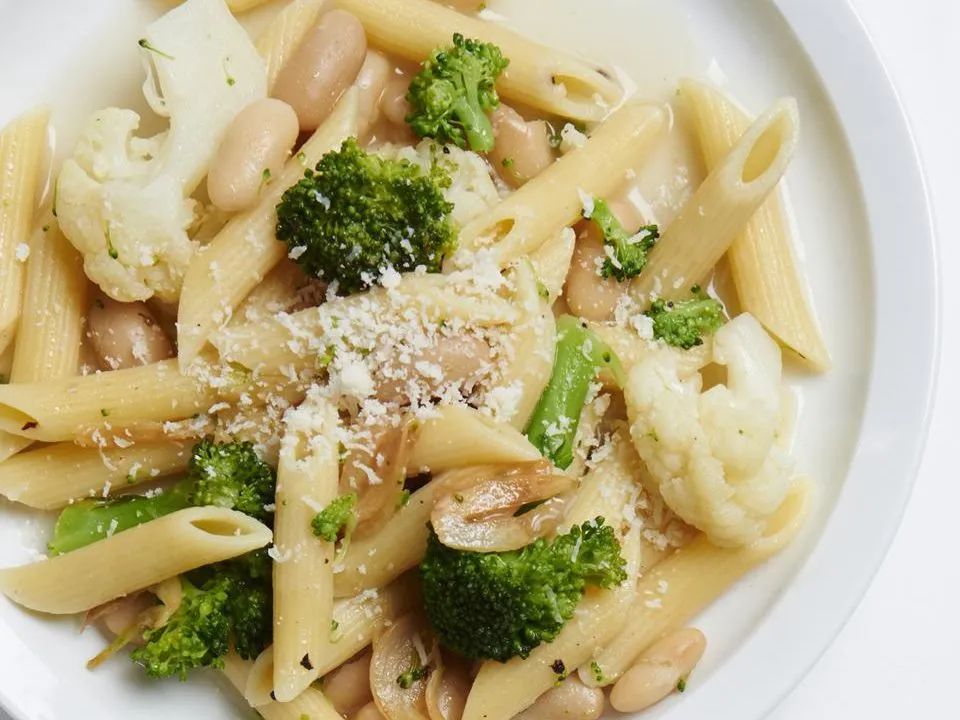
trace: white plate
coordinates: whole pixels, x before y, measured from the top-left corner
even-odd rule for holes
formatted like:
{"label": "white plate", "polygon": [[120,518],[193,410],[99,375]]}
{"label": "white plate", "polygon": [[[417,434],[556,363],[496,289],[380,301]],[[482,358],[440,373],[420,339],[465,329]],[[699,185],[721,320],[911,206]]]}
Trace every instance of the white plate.
{"label": "white plate", "polygon": [[[935,362],[937,329],[936,268],[928,207],[911,135],[885,73],[852,9],[838,0],[549,0],[498,0],[490,8],[507,15],[511,23],[543,39],[622,66],[651,94],[661,93],[681,73],[720,81],[755,111],[782,94],[798,97],[803,121],[801,151],[788,176],[812,287],[836,365],[824,378],[790,377],[805,398],[796,451],[801,467],[818,481],[818,503],[805,533],[788,552],[742,582],[697,621],[710,638],[710,649],[683,696],[671,699],[644,718],[747,720],[760,717],[800,679],[829,643],[861,597],[892,539],[908,496],[923,445]],[[105,104],[126,102],[141,82],[135,40],[156,7],[142,0],[100,0],[96,3],[0,1],[0,123],[38,100],[54,103],[61,152],[72,143],[79,117]],[[0,599],[0,703],[18,720],[81,718],[247,717],[249,712],[214,675],[186,683],[142,681],[137,670],[121,658],[90,674],[82,664],[103,642],[93,630],[79,635],[77,621],[39,619]],[[0,565],[24,560],[26,547],[36,547],[42,526],[5,505],[0,512]]]}

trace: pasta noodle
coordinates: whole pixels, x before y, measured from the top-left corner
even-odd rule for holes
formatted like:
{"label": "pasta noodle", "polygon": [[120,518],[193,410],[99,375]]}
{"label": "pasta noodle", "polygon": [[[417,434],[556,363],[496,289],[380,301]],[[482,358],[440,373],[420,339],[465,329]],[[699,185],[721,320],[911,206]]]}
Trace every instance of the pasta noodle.
{"label": "pasta noodle", "polygon": [[454,32],[499,46],[511,64],[498,80],[498,90],[506,97],[522,104],[564,117],[581,121],[598,121],[621,99],[622,89],[612,80],[607,72],[559,51],[541,46],[498,25],[471,18],[428,0],[336,0],[338,6],[351,12],[361,20],[371,43],[384,50],[415,61],[425,60],[435,48],[449,45]]}
{"label": "pasta noodle", "polygon": [[[639,583],[636,601],[628,611],[629,623],[594,659],[602,671],[603,685],[617,680],[644,649],[661,636],[680,628],[745,574],[777,553],[793,539],[807,515],[810,491],[807,483],[800,483],[793,490],[771,521],[766,535],[751,545],[736,549],[720,548],[710,543],[704,536],[700,536],[655,566]],[[656,591],[665,581],[669,589],[665,595],[657,594],[661,599],[661,607],[649,607],[643,600],[647,591]],[[585,683],[595,685],[594,673],[584,670],[579,674]]]}
{"label": "pasta noodle", "polygon": [[632,285],[631,292],[642,300],[653,296],[676,299],[686,296],[692,286],[702,281],[746,226],[752,216],[772,192],[785,172],[798,142],[799,116],[794,99],[783,99],[765,113],[745,132],[731,151],[713,169],[651,251],[647,265]]}
{"label": "pasta noodle", "polygon": [[639,163],[654,138],[664,128],[665,114],[658,106],[636,103],[628,103],[616,111],[593,132],[585,145],[568,153],[495,207],[462,229],[460,236],[460,246],[468,250],[487,249],[503,267],[522,256],[534,251],[582,217],[584,194],[600,197],[608,196],[623,182],[626,173]]}
{"label": "pasta noodle", "polygon": [[[293,700],[285,703],[270,701],[255,708],[264,720],[303,720],[307,717],[311,720],[343,720],[319,689],[308,687]],[[231,653],[224,658],[223,674],[240,693],[245,693],[252,669],[252,664]]]}
{"label": "pasta noodle", "polygon": [[332,113],[300,149],[297,156],[288,161],[282,173],[264,189],[256,207],[235,216],[191,263],[185,278],[179,304],[178,327],[179,360],[181,368],[186,369],[196,359],[212,332],[228,321],[242,300],[287,253],[287,246],[275,239],[276,205],[284,191],[301,179],[305,167],[313,167],[321,157],[357,132],[359,104],[357,89],[351,89],[341,97]]}
{"label": "pasta noodle", "polygon": [[58,443],[21,453],[0,464],[0,493],[8,499],[34,508],[50,510],[64,507],[75,500],[90,497],[105,497],[155,479],[186,471],[190,455],[189,447],[183,443],[166,441],[157,443],[135,443],[126,448],[81,448],[70,442]]}
{"label": "pasta noodle", "polygon": [[[803,283],[796,258],[791,246],[791,237],[779,194],[772,194],[756,211],[741,234],[734,240],[727,253],[741,308],[756,317],[781,344],[795,353],[818,372],[829,369],[830,358]],[[691,106],[701,146],[708,168],[716,166],[750,125],[749,117],[721,92],[707,85],[692,81],[684,81],[681,85],[681,92]]]}
{"label": "pasta noodle", "polygon": [[314,25],[326,0],[295,0],[281,10],[257,40],[257,48],[266,63],[268,87],[272,88],[280,71],[297,48],[309,29]]}
{"label": "pasta noodle", "polygon": [[181,510],[135,527],[68,553],[22,566],[0,570],[0,590],[12,600],[30,609],[51,614],[78,613],[196,568],[240,555],[268,544],[273,536],[267,527],[243,513],[214,507],[201,507]]}
{"label": "pasta noodle", "polygon": [[79,427],[106,422],[119,427],[130,421],[160,421],[182,419],[208,407],[213,403],[213,391],[202,386],[196,379],[179,374],[176,359],[139,367],[41,383],[25,383],[0,386],[0,430],[34,440],[59,441],[71,439]]}
{"label": "pasta noodle", "polygon": [[338,420],[336,409],[327,402],[308,400],[303,406],[287,414],[278,467],[275,524],[275,550],[280,560],[274,564],[274,664],[273,687],[276,700],[287,702],[299,695],[318,676],[316,667],[330,633],[333,596],[332,570],[333,544],[314,537],[311,531],[311,521],[318,508],[324,507],[337,496],[339,469],[337,430]]}
{"label": "pasta noodle", "polygon": [[20,116],[0,131],[0,198],[4,199],[0,207],[0,352],[6,349],[14,337],[21,311],[21,300],[25,271],[24,262],[30,253],[29,235],[36,206],[36,200],[44,166],[43,159],[46,148],[49,111],[45,108],[39,108]]}
{"label": "pasta noodle", "polygon": [[436,417],[425,420],[419,427],[410,454],[408,467],[416,471],[427,471],[438,473],[448,470],[475,465],[524,462],[538,460],[542,455],[520,432],[509,426],[492,420],[478,411],[466,406],[438,406]]}

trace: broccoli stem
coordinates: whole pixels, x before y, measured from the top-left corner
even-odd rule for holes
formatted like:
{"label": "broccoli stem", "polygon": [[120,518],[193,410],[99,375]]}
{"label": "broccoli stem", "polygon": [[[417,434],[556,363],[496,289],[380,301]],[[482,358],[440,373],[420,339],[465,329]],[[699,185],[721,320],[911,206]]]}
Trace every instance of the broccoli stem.
{"label": "broccoli stem", "polygon": [[454,113],[461,123],[466,134],[469,148],[474,151],[485,153],[493,149],[495,141],[492,123],[489,117],[482,107],[479,98],[477,81],[470,82],[466,77],[462,86],[463,94],[454,103]]}
{"label": "broccoli stem", "polygon": [[624,375],[619,360],[611,348],[593,333],[576,316],[564,315],[558,319],[555,361],[551,377],[536,407],[526,430],[527,439],[561,469],[566,469],[573,462],[574,446],[581,413],[590,385],[601,368],[608,367],[619,383],[623,384]]}
{"label": "broccoli stem", "polygon": [[107,500],[82,500],[64,508],[57,520],[48,547],[51,554],[58,555],[75,550],[141,524],[185,508],[189,506],[193,481],[183,481],[167,491],[152,497],[136,496]]}

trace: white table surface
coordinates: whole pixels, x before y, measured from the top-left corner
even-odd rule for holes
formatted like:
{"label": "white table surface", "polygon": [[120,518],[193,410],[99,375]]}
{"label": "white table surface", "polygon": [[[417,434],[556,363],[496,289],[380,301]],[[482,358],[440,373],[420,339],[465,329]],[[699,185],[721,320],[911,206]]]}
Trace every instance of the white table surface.
{"label": "white table surface", "polygon": [[798,688],[770,716],[770,720],[898,719],[911,717],[960,718],[960,702],[956,697],[960,619],[956,604],[960,593],[960,563],[955,556],[956,507],[960,504],[960,477],[953,463],[960,441],[960,286],[955,277],[960,268],[960,185],[956,172],[960,155],[960,100],[955,72],[960,66],[960,5],[953,0],[852,0],[879,50],[906,107],[925,166],[936,217],[941,264],[943,343],[937,401],[923,466],[901,528],[889,554],[863,602],[837,640]]}
{"label": "white table surface", "polygon": [[943,342],[938,398],[924,463],[902,526],[888,556],[864,600],[834,644],[795,691],[769,716],[769,720],[843,720],[866,718],[881,720],[910,717],[960,717],[955,697],[956,671],[960,664],[955,644],[960,638],[960,615],[955,608],[960,592],[960,562],[953,552],[959,547],[955,535],[956,509],[960,504],[960,482],[952,451],[960,445],[960,356],[960,285],[952,276],[960,271],[960,182],[956,173],[960,162],[960,89],[955,76],[960,66],[960,3],[950,0],[851,0],[871,33],[907,109],[925,165],[940,239],[941,276],[947,279],[942,292]]}

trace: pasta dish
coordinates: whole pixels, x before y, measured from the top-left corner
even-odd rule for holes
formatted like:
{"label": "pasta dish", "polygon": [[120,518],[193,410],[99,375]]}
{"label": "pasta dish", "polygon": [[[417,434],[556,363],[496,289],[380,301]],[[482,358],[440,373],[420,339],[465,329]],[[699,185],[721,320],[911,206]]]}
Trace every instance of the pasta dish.
{"label": "pasta dish", "polygon": [[[61,164],[48,159],[49,108],[29,109],[0,131],[0,488],[5,501],[48,512],[53,522],[41,557],[0,571],[0,592],[24,609],[47,615],[75,615],[106,639],[87,667],[127,661],[156,682],[218,672],[266,720],[595,720],[609,710],[634,714],[688,689],[709,638],[690,624],[714,599],[790,543],[803,523],[811,491],[790,454],[797,406],[783,380],[784,360],[817,374],[831,365],[794,247],[781,180],[798,146],[800,113],[793,98],[777,99],[755,117],[714,85],[680,77],[670,103],[645,99],[615,70],[516,34],[474,0],[292,0],[279,4],[264,31],[252,34],[237,16],[263,0],[185,0],[170,8],[135,37],[146,75],[142,96],[164,129],[149,136],[135,110],[107,106],[89,118]],[[653,156],[676,150],[696,159],[687,171],[665,174]]]}

